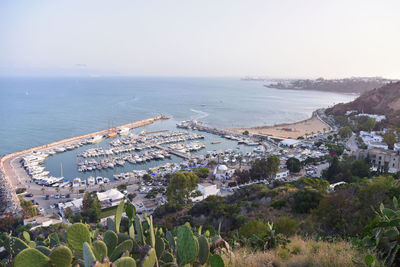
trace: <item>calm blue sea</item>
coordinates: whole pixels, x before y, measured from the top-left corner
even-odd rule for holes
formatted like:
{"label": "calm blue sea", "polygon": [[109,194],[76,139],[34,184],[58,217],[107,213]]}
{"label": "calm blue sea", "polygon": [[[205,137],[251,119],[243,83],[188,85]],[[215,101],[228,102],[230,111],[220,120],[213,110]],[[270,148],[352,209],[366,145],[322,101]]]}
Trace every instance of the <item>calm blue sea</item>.
{"label": "calm blue sea", "polygon": [[351,101],[356,96],[340,94],[304,91],[277,90],[264,87],[262,82],[254,81],[243,81],[237,78],[179,78],[119,77],[117,78],[0,78],[0,155],[9,153],[70,137],[162,114],[172,116],[171,125],[178,121],[195,118],[213,126],[226,127],[253,126],[297,121],[308,118],[315,109],[329,106],[336,103]]}

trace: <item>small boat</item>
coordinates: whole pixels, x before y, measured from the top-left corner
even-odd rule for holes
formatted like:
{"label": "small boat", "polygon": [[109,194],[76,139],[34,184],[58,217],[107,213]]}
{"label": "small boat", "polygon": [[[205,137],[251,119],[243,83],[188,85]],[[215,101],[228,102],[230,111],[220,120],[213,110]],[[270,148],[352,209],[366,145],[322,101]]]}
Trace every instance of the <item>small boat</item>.
{"label": "small boat", "polygon": [[104,183],[109,183],[110,181],[110,179],[106,177],[103,178]]}
{"label": "small boat", "polygon": [[89,186],[91,186],[95,185],[95,178],[93,176],[89,176],[91,177],[88,177],[87,182]]}
{"label": "small boat", "polygon": [[103,179],[104,178],[99,176],[97,177],[96,178],[96,182],[99,186],[100,185],[104,183]]}
{"label": "small boat", "polygon": [[220,144],[222,142],[220,141],[215,141],[211,142],[211,144]]}
{"label": "small boat", "polygon": [[78,176],[77,178],[74,178],[72,185],[74,187],[80,186],[81,182],[81,180]]}

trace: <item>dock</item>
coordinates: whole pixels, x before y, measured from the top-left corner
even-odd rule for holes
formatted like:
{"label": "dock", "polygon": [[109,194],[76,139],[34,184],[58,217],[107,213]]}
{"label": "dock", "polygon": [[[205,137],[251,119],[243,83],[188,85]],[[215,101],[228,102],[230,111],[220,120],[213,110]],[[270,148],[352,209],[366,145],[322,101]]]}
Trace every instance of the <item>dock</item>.
{"label": "dock", "polygon": [[153,144],[153,147],[155,147],[161,150],[163,150],[169,153],[179,157],[188,160],[186,159],[190,159],[190,156],[184,153],[182,153],[172,149],[169,149],[160,145],[156,144]]}

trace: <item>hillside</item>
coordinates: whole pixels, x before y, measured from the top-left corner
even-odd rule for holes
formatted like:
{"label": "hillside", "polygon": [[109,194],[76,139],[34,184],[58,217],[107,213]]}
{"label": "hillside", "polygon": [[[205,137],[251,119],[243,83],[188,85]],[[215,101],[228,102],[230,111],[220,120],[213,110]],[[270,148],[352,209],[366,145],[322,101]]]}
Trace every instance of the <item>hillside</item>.
{"label": "hillside", "polygon": [[369,91],[375,88],[381,87],[393,81],[391,80],[378,77],[362,78],[352,77],[354,78],[336,79],[328,79],[320,78],[313,80],[308,79],[292,80],[280,80],[270,84],[266,84],[265,87],[271,88],[293,90],[310,90],[331,92],[344,93],[354,93],[361,94]]}
{"label": "hillside", "polygon": [[396,82],[394,83],[390,83],[379,88],[364,93],[359,97],[353,101],[345,104],[337,104],[332,108],[327,110],[328,113],[332,113],[336,115],[343,115],[347,112],[345,111],[356,110],[359,112],[375,114],[379,114],[386,115],[389,123],[399,125],[400,121],[400,82]]}

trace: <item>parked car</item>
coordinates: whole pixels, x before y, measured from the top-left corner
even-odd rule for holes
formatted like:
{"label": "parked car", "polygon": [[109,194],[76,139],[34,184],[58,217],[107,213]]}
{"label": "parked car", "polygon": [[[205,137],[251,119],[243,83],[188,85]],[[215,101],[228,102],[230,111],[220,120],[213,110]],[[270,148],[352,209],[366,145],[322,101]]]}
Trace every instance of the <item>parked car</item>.
{"label": "parked car", "polygon": [[45,198],[45,200],[49,200],[49,195],[46,195]]}
{"label": "parked car", "polygon": [[60,197],[59,193],[58,195],[57,193],[54,197],[55,199],[59,199]]}
{"label": "parked car", "polygon": [[61,198],[65,198],[65,195],[63,194],[62,193]]}
{"label": "parked car", "polygon": [[31,193],[24,195],[27,197],[33,197],[33,194]]}
{"label": "parked car", "polygon": [[70,198],[70,194],[68,194],[67,193],[66,198]]}

